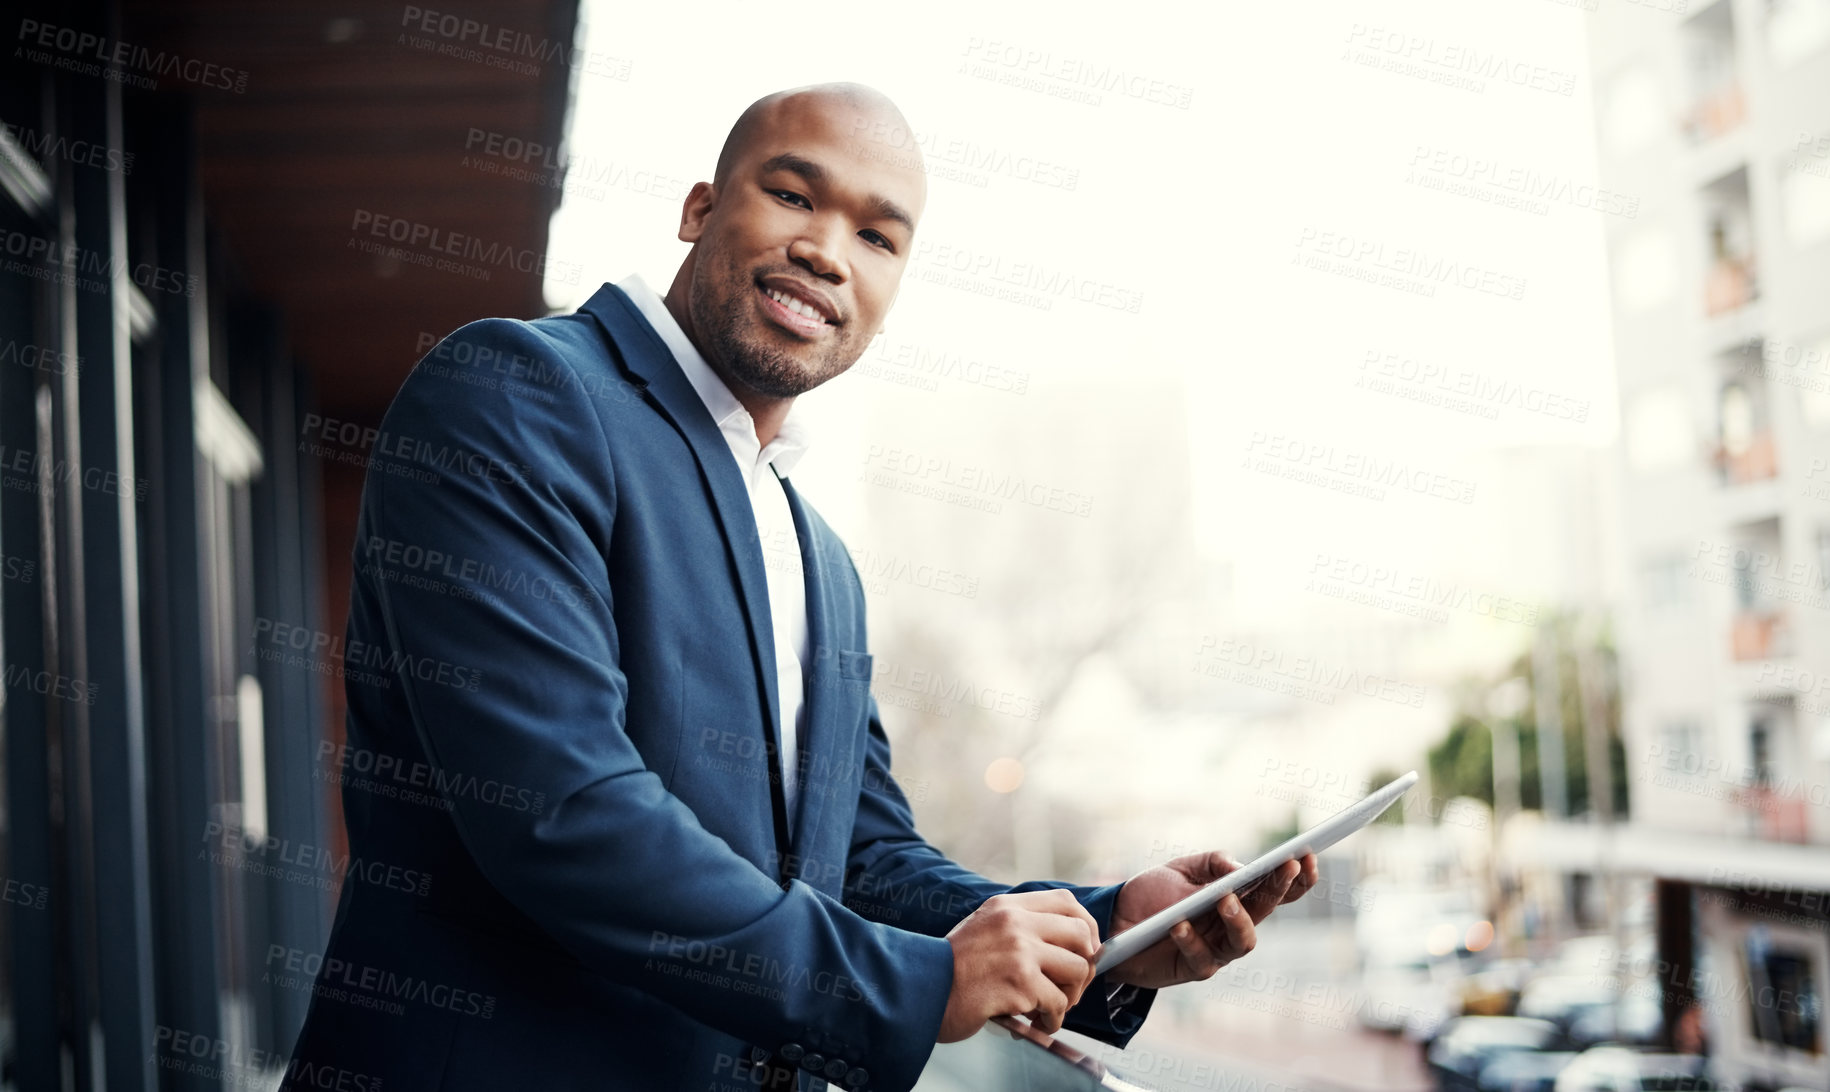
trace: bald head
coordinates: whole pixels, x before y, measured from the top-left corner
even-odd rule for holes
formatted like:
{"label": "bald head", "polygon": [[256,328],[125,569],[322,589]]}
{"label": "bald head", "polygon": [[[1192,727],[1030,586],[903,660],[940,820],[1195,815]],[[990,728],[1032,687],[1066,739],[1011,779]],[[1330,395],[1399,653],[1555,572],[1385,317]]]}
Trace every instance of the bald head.
{"label": "bald head", "polygon": [[[759,98],[741,114],[729,132],[717,159],[712,184],[722,189],[732,168],[763,135],[792,125],[808,113],[826,110],[852,115],[854,133],[896,131],[911,133],[912,129],[893,100],[874,88],[856,82],[832,82],[782,90]],[[925,175],[919,149],[911,139],[895,153]]]}
{"label": "bald head", "polygon": [[889,144],[884,135],[910,133],[901,113],[883,93],[856,83],[832,83],[779,91],[750,104],[732,128],[718,158],[713,181],[695,183],[683,201],[678,239],[692,245],[667,295],[668,307],[708,362],[757,419],[758,438],[766,444],[790,400],[850,368],[881,329],[915,249],[914,235],[925,204],[927,181],[918,150]]}

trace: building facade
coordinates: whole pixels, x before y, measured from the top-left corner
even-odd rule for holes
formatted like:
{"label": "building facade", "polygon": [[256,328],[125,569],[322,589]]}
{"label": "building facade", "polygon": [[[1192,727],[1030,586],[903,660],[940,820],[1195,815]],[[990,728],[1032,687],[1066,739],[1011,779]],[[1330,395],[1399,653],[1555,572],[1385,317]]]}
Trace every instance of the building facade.
{"label": "building facade", "polygon": [[1611,217],[1606,236],[1613,276],[1615,348],[1622,407],[1621,508],[1624,579],[1620,621],[1624,741],[1631,782],[1634,821],[1594,852],[1614,867],[1656,877],[1657,963],[1669,1038],[1682,1050],[1703,1042],[1723,1077],[1753,1087],[1830,1087],[1830,1029],[1823,1010],[1830,979],[1830,155],[1830,4],[1819,0],[1651,0],[1602,4],[1589,17],[1597,112],[1599,187],[1638,202],[1633,217]]}
{"label": "building facade", "polygon": [[[0,72],[0,933],[0,1087],[34,1089],[270,1088],[287,1065],[342,883],[375,881],[374,862],[350,861],[341,835],[336,747],[342,736],[341,651],[356,506],[374,424],[428,341],[475,317],[540,315],[547,222],[559,199],[563,165],[542,174],[475,169],[465,156],[488,142],[561,151],[572,77],[576,0],[492,4],[490,20],[540,56],[493,64],[475,48],[440,49],[443,24],[410,23],[411,5],[229,5],[80,0],[9,12],[9,58]],[[401,222],[484,240],[507,261],[452,271],[383,230]]]}

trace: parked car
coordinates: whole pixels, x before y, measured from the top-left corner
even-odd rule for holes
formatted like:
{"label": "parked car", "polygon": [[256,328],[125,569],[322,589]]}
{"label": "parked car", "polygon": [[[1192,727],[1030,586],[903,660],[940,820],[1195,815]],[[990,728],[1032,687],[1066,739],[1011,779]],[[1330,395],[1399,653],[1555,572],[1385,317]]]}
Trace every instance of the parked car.
{"label": "parked car", "polygon": [[1415,1041],[1427,1041],[1433,1037],[1444,1020],[1459,1014],[1455,993],[1460,974],[1451,959],[1433,958],[1421,953],[1402,955],[1393,953],[1386,958],[1371,958],[1360,976],[1364,1001],[1358,1009],[1358,1018],[1364,1026],[1377,1030],[1403,1033]]}
{"label": "parked car", "polygon": [[1516,1015],[1549,1021],[1557,1027],[1560,1045],[1581,1050],[1613,1037],[1613,1009],[1617,999],[1615,990],[1596,977],[1571,975],[1547,975],[1534,978],[1523,987],[1515,1010]]}
{"label": "parked car", "polygon": [[1594,1047],[1582,1053],[1565,1067],[1556,1078],[1553,1092],[1710,1092],[1718,1086],[1707,1076],[1707,1060],[1703,1055],[1647,1053],[1620,1046]]}
{"label": "parked car", "polygon": [[1466,1015],[1514,1015],[1519,995],[1534,970],[1530,960],[1515,958],[1499,959],[1468,977],[1461,986],[1462,1013]]}
{"label": "parked car", "polygon": [[1426,1048],[1433,1043],[1450,1020],[1457,1017],[1458,1007],[1450,991],[1445,990],[1429,998],[1425,998],[1412,1008],[1401,1031],[1402,1037]]}
{"label": "parked car", "polygon": [[1572,1044],[1584,1047],[1606,1043],[1648,1046],[1661,1041],[1663,1033],[1663,1015],[1658,997],[1636,991],[1620,997],[1612,1005],[1581,1009],[1571,1023],[1567,1036]]}
{"label": "parked car", "polygon": [[1426,1053],[1426,1060],[1441,1092],[1478,1092],[1481,1073],[1486,1066],[1500,1056],[1515,1052],[1541,1052],[1554,1045],[1559,1035],[1556,1025],[1544,1020],[1515,1017],[1465,1016],[1449,1020]]}
{"label": "parked car", "polygon": [[1481,1092],[1553,1092],[1555,1080],[1565,1067],[1579,1055],[1572,1052],[1509,1051],[1498,1055],[1484,1065],[1480,1071],[1478,1085]]}

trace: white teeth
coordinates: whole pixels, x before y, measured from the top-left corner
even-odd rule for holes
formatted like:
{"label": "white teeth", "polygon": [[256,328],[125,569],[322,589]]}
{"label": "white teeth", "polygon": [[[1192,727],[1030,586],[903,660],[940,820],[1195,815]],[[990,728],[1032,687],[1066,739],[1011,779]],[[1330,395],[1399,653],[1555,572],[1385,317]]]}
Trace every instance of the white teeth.
{"label": "white teeth", "polygon": [[811,306],[798,299],[778,290],[767,288],[765,293],[791,311],[809,318],[824,322],[824,316]]}

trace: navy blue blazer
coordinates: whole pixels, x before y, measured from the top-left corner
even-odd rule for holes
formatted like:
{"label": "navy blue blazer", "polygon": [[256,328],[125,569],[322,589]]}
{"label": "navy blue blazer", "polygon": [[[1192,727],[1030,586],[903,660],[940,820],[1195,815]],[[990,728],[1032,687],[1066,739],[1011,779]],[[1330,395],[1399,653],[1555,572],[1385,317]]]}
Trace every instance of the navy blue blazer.
{"label": "navy blue blazer", "polygon": [[[776,681],[763,555],[744,482],[715,423],[664,344],[620,288],[605,284],[578,313],[532,321],[485,319],[455,331],[417,363],[369,444],[346,637],[327,668],[343,674],[348,702],[346,744],[327,751],[320,775],[340,784],[352,860],[325,952],[269,948],[263,978],[312,995],[287,1086],[413,1089],[754,1089],[759,1060],[799,1067],[802,1088],[908,1090],[932,1053],[953,976],[948,930],[994,893],[1067,886],[1106,930],[1118,887],[996,883],[957,865],[917,834],[873,697],[863,589],[846,549],[824,520],[784,481],[802,552],[811,638],[796,815],[780,805]],[[1140,1026],[1153,992],[1109,1007],[1107,982],[1095,981],[1067,1026],[1121,1047]]]}

